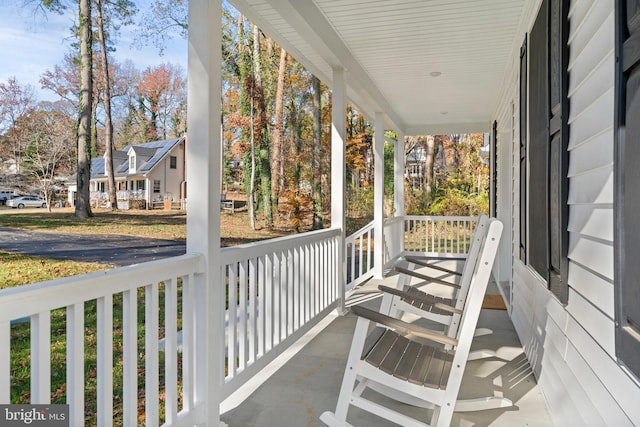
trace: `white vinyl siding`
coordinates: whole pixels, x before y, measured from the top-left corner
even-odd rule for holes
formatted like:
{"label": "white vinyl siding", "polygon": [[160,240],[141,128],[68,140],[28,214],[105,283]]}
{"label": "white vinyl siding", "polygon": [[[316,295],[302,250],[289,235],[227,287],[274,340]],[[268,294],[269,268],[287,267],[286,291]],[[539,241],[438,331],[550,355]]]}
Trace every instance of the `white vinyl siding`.
{"label": "white vinyl siding", "polygon": [[[614,248],[614,92],[615,60],[614,37],[614,0],[573,0],[570,7],[569,62],[569,197],[569,272],[568,277],[569,295],[566,308],[550,293],[537,275],[514,254],[512,319],[547,401],[555,425],[598,425],[623,426],[640,425],[640,385],[618,364],[615,351]],[[513,206],[514,236],[517,236],[518,198],[514,193]],[[518,180],[517,166],[518,152],[515,144],[513,175]],[[516,181],[513,187],[516,191],[519,187]]]}

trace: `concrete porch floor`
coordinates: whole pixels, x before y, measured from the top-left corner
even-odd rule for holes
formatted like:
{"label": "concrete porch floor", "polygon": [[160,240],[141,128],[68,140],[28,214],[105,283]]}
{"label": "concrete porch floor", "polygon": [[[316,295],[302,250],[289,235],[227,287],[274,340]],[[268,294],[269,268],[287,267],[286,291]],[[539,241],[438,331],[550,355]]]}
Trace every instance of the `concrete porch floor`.
{"label": "concrete porch floor", "polygon": [[[325,410],[334,411],[356,321],[355,315],[338,316],[332,313],[295,345],[267,368],[261,378],[255,378],[223,403],[221,419],[230,427],[286,427],[325,426],[318,418]],[[493,329],[493,334],[475,337],[472,349],[492,349],[501,357],[468,362],[460,394],[461,399],[495,395],[507,397],[513,402],[514,407],[454,414],[452,426],[462,427],[479,426],[494,426],[498,427],[529,426],[544,427],[553,425],[545,403],[506,310],[482,309],[477,327]],[[364,304],[375,309],[381,300],[377,287],[380,281],[371,280],[351,295],[347,304]],[[395,424],[352,406],[349,411],[348,421],[355,426],[394,426]],[[372,391],[367,391],[377,400],[416,418],[429,419],[430,411],[396,402]],[[396,278],[392,275],[384,280],[385,285],[395,286]],[[497,287],[490,285],[488,293],[497,293]],[[444,261],[451,267],[452,261]]]}

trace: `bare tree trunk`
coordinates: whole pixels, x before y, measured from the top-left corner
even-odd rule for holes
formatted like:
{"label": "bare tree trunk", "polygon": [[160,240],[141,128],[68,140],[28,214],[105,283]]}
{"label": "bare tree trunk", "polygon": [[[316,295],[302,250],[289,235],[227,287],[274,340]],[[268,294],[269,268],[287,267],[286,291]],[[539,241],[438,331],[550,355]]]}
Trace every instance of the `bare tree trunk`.
{"label": "bare tree trunk", "polygon": [[428,134],[426,142],[425,174],[423,178],[425,183],[425,189],[429,200],[431,200],[434,174],[434,163],[435,143],[434,136]]}
{"label": "bare tree trunk", "polygon": [[[250,147],[249,154],[249,166],[245,168],[245,189],[247,193],[247,202],[250,225],[254,231],[256,227],[255,179],[256,173],[256,158],[255,135],[254,112],[254,83],[251,79],[251,59],[248,53],[248,48],[245,44],[244,17],[242,14],[238,14],[237,27],[237,38],[239,57],[239,63],[241,86],[241,110],[244,116],[248,113],[249,117],[249,143]],[[243,137],[245,137],[245,129],[243,129]],[[247,183],[246,180],[247,174],[249,178]],[[246,106],[249,107],[247,112]]]}
{"label": "bare tree trunk", "polygon": [[79,218],[87,218],[92,216],[90,201],[90,164],[92,96],[92,58],[91,0],[80,0],[79,7],[81,74],[79,115],[78,126],[78,139],[77,190],[75,210],[75,216]]}
{"label": "bare tree trunk", "polygon": [[252,29],[253,33],[253,46],[254,52],[253,57],[254,67],[254,78],[255,88],[254,95],[257,99],[258,103],[257,107],[258,113],[258,126],[259,130],[258,134],[259,158],[259,170],[264,214],[267,228],[272,228],[274,219],[273,212],[271,190],[271,165],[268,133],[267,128],[266,109],[264,92],[262,84],[261,67],[260,38],[260,32],[257,26],[253,25]]}
{"label": "bare tree trunk", "polygon": [[251,173],[248,200],[248,206],[250,221],[251,230],[256,230],[255,198],[255,178],[256,166],[255,143],[254,110],[253,89],[250,94],[250,135],[251,157]]}
{"label": "bare tree trunk", "polygon": [[101,65],[103,73],[105,121],[105,169],[107,177],[108,191],[111,210],[113,211],[117,210],[117,201],[113,161],[113,127],[111,109],[111,88],[109,75],[108,58],[107,52],[106,37],[104,29],[103,10],[102,0],[96,0],[97,11],[98,35],[100,44],[101,56]]}
{"label": "bare tree trunk", "polygon": [[314,125],[313,128],[314,139],[312,166],[312,183],[313,215],[313,223],[312,227],[314,230],[323,228],[323,210],[321,184],[322,171],[321,164],[322,128],[321,105],[321,87],[320,80],[316,77],[312,75],[312,84],[314,92],[312,100]]}
{"label": "bare tree trunk", "polygon": [[[247,53],[248,48],[245,44],[244,16],[239,12],[236,26],[237,30],[238,60],[238,66],[240,73],[240,108],[243,115],[249,114],[249,142],[250,147],[249,154],[249,159],[244,163],[245,187],[247,198],[248,213],[251,227],[254,231],[256,229],[255,180],[255,170],[256,166],[255,155],[255,151],[253,109],[253,82],[249,82],[250,67],[251,63],[250,59]],[[243,127],[242,135],[243,139],[247,136]],[[249,107],[247,112],[246,107]]]}
{"label": "bare tree trunk", "polygon": [[280,54],[275,101],[275,124],[272,142],[272,157],[271,172],[272,180],[271,184],[272,198],[277,206],[279,196],[284,188],[284,179],[282,154],[283,150],[284,128],[283,118],[284,114],[284,90],[285,76],[287,65],[287,52],[281,48]]}

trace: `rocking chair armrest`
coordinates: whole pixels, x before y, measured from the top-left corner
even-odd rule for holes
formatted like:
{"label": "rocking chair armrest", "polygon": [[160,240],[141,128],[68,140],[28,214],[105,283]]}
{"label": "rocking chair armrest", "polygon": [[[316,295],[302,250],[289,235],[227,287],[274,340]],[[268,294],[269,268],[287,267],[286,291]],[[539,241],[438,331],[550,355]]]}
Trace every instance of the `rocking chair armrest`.
{"label": "rocking chair armrest", "polygon": [[360,306],[352,306],[351,311],[358,316],[383,325],[392,329],[403,335],[413,335],[447,345],[457,346],[458,342],[456,339],[447,336],[423,327],[406,322]]}
{"label": "rocking chair armrest", "polygon": [[424,303],[428,303],[432,305],[432,306],[441,310],[449,312],[453,314],[462,314],[463,311],[454,307],[450,305],[438,302],[432,302],[425,298],[421,298],[415,295],[409,295],[404,291],[396,288],[392,288],[385,285],[379,285],[378,289],[386,293],[397,296],[402,298],[406,298],[420,301]]}
{"label": "rocking chair armrest", "polygon": [[455,283],[423,274],[397,265],[394,269],[400,273],[406,274],[423,280],[428,282],[440,284],[452,287],[458,289],[460,288],[460,285]]}

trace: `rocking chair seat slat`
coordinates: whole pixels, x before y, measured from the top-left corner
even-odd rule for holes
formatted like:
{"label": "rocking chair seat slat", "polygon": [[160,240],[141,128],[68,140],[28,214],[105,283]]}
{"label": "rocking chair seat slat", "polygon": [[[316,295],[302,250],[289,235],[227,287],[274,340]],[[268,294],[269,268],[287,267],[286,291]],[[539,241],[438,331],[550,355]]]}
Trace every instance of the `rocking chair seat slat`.
{"label": "rocking chair seat slat", "polygon": [[399,363],[395,373],[395,376],[403,380],[408,381],[411,375],[411,373],[415,368],[417,360],[418,361],[420,352],[422,347],[418,342],[410,341],[405,352]]}
{"label": "rocking chair seat slat", "polygon": [[407,349],[410,341],[404,337],[394,333],[386,333],[385,335],[393,336],[393,342],[390,348],[386,349],[381,348],[382,353],[386,351],[385,357],[379,367],[383,371],[394,376],[396,374],[396,370],[402,357]]}
{"label": "rocking chair seat slat", "polygon": [[433,353],[430,357],[428,368],[423,384],[431,388],[445,390],[447,385],[447,381],[451,368],[454,353],[450,351],[439,349],[434,349]]}
{"label": "rocking chair seat slat", "polygon": [[380,327],[375,327],[369,334],[366,339],[363,348],[361,359],[365,358],[379,341],[386,330],[386,328]]}
{"label": "rocking chair seat slat", "polygon": [[393,346],[398,336],[397,335],[389,334],[385,330],[385,332],[376,343],[366,357],[365,360],[376,368],[380,368],[383,363],[387,357],[390,350]]}
{"label": "rocking chair seat slat", "polygon": [[408,339],[394,331],[388,329],[379,340],[372,350],[364,359],[368,363],[381,370],[400,379],[419,385],[439,389],[446,390],[446,381],[449,375],[453,358],[454,351],[437,348],[427,344],[422,344]]}

